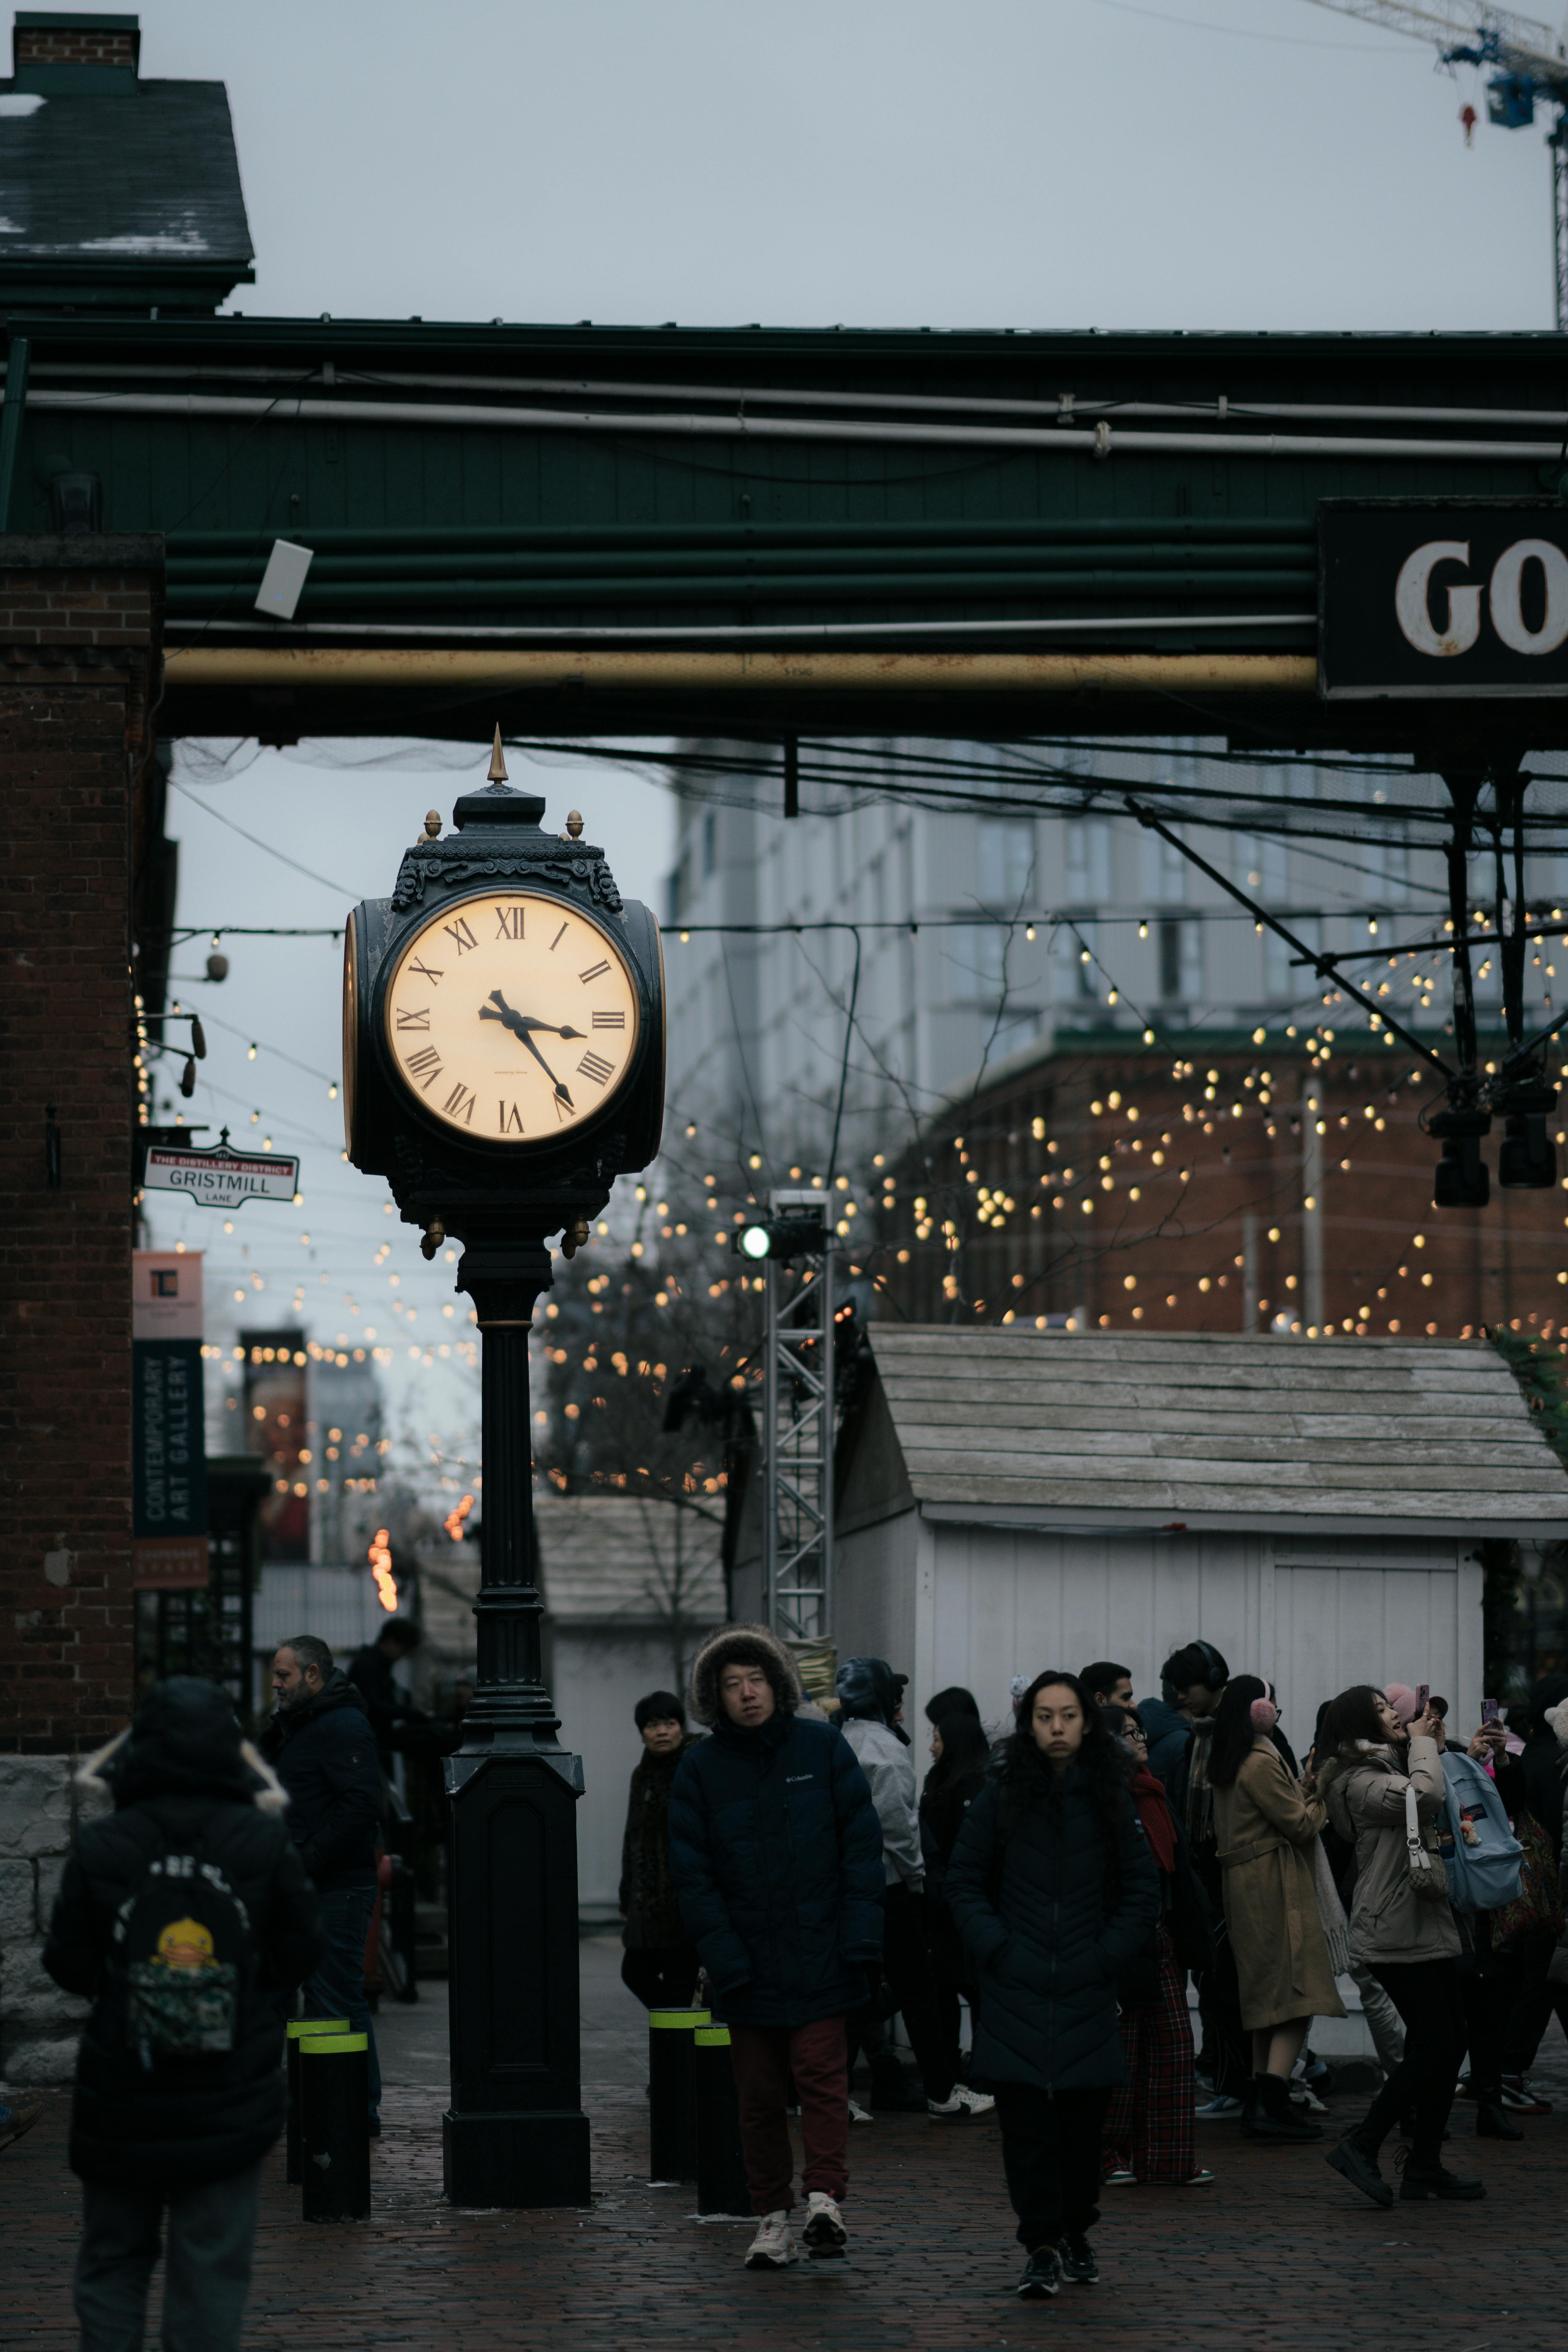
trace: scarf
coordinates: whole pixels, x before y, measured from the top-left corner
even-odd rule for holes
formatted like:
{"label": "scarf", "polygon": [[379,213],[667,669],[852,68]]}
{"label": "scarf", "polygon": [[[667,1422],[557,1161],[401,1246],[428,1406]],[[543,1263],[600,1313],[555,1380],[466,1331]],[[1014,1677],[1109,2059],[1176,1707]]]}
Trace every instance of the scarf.
{"label": "scarf", "polygon": [[1159,1869],[1167,1876],[1174,1871],[1176,1851],[1175,1824],[1165,1800],[1163,1785],[1143,1763],[1139,1766],[1130,1787],[1133,1803]]}
{"label": "scarf", "polygon": [[1209,1761],[1214,1726],[1212,1717],[1199,1718],[1194,1725],[1190,1746],[1186,1802],[1186,1825],[1188,1836],[1194,1845],[1213,1845],[1215,1836],[1213,1793],[1209,1777]]}

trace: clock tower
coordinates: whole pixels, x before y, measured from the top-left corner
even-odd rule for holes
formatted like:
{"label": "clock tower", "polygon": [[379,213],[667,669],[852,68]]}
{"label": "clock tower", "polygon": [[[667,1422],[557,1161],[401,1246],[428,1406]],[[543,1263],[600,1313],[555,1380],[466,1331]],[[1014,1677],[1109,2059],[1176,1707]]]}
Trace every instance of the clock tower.
{"label": "clock tower", "polygon": [[452,2104],[444,2119],[446,2193],[462,2205],[581,2205],[589,2202],[588,2125],[580,2106],[575,1800],[583,1788],[581,1759],[566,1750],[542,1674],[534,1545],[528,1342],[536,1299],[551,1284],[550,1237],[570,1256],[584,1242],[617,1175],[643,1169],[659,1146],[664,1084],[664,978],[658,926],[647,908],[622,900],[602,851],[584,843],[574,812],[563,836],[542,832],[543,799],[509,787],[497,729],[488,786],[459,798],[448,835],[432,813],[388,900],[363,902],[349,919],[343,981],[345,1132],[350,1160],[385,1180],[428,1258],[450,1237],[462,1244],[456,1286],[473,1297],[482,1346],[483,1501],[477,1685],[459,1753],[447,1760]]}

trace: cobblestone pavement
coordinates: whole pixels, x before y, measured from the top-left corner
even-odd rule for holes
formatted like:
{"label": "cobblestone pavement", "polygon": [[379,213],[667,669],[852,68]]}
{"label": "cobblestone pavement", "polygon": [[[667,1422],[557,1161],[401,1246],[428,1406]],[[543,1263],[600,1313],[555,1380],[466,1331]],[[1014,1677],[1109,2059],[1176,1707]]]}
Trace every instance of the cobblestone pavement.
{"label": "cobblestone pavement", "polygon": [[[391,2081],[368,2225],[306,2226],[277,2152],[268,2163],[246,2352],[496,2351],[510,2347],[611,2352],[664,2343],[773,2352],[958,2352],[1056,2341],[1075,2347],[1244,2347],[1258,2352],[1379,2352],[1386,2342],[1416,2342],[1425,2352],[1556,2352],[1562,2339],[1563,2192],[1568,2181],[1568,2104],[1528,2124],[1521,2147],[1473,2140],[1469,2109],[1458,2106],[1449,2164],[1484,2175],[1490,2197],[1482,2207],[1399,2206],[1379,2213],[1326,2171],[1320,2148],[1257,2149],[1230,2126],[1203,2126],[1201,2152],[1218,2178],[1201,2191],[1110,2190],[1096,2239],[1104,2284],[1025,2306],[1010,2292],[1017,2267],[994,2123],[939,2126],[919,2116],[884,2116],[853,2134],[850,2259],[758,2276],[740,2267],[747,2225],[695,2221],[690,2190],[647,2186],[646,2103],[624,2076],[639,2043],[635,2015],[600,2042],[622,2079],[591,2088],[595,2194],[591,2211],[454,2211],[440,2198],[439,1987],[419,2010],[383,2015]],[[45,2123],[0,2158],[0,2348],[73,2352],[68,2294],[79,2193],[63,2163],[68,2098],[60,2094]],[[1537,2076],[1561,2089],[1568,2053],[1555,2030]],[[1363,2103],[1336,2099],[1325,2147]]]}

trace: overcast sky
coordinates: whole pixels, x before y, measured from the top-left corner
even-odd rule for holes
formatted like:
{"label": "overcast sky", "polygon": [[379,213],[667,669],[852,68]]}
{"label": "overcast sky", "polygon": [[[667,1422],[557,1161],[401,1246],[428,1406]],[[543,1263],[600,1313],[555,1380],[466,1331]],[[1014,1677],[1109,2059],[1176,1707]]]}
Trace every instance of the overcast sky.
{"label": "overcast sky", "polygon": [[[227,83],[257,257],[258,284],[235,297],[245,311],[399,317],[1012,327],[1541,329],[1551,325],[1550,180],[1541,133],[1480,130],[1467,152],[1457,116],[1480,78],[1435,73],[1431,51],[1300,0],[1204,0],[1148,9],[1120,0],[142,0],[142,73]],[[205,940],[177,953],[175,995],[208,1012],[210,1053],[189,1116],[301,1154],[304,1213],[251,1204],[232,1222],[156,1197],[152,1238],[209,1248],[209,1337],[227,1340],[239,1321],[301,1319],[322,1340],[374,1328],[399,1349],[392,1407],[415,1432],[460,1437],[471,1393],[446,1367],[415,1366],[410,1345],[449,1344],[450,1268],[425,1266],[411,1231],[384,1213],[384,1188],[341,1161],[338,1106],[340,948],[335,940],[229,940],[230,979],[204,985]],[[221,768],[183,753],[169,828],[182,840],[181,922],[334,926],[359,897],[385,894],[426,812],[484,775],[478,746],[464,776],[437,763],[355,768],[345,746],[324,771],[247,746]],[[552,829],[577,803],[629,895],[657,899],[670,838],[669,803],[655,787],[615,772],[541,772]]]}
{"label": "overcast sky", "polygon": [[236,297],[247,310],[453,318],[1012,327],[1544,328],[1552,324],[1549,170],[1542,133],[1480,129],[1467,152],[1457,116],[1481,77],[1436,72],[1429,47],[1300,0],[142,0],[144,73],[223,79],[230,93],[258,261],[258,286]]}

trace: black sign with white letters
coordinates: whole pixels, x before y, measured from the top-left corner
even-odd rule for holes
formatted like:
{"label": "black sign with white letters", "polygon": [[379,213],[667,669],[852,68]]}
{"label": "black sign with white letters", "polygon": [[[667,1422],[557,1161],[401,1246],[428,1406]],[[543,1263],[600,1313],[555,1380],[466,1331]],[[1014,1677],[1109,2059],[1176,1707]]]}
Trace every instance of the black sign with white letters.
{"label": "black sign with white letters", "polygon": [[1568,695],[1568,508],[1554,500],[1387,500],[1321,502],[1319,691],[1325,698],[1506,698]]}

